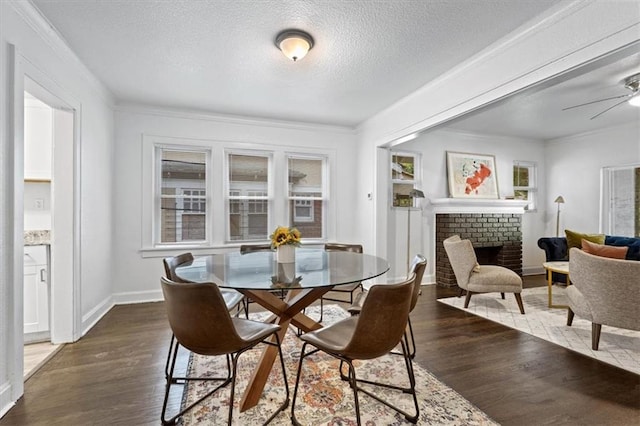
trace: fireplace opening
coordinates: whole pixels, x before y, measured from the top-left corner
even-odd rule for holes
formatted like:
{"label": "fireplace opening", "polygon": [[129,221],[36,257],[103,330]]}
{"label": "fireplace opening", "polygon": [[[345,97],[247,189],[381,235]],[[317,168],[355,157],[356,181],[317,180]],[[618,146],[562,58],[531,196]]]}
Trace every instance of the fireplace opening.
{"label": "fireplace opening", "polygon": [[487,247],[473,247],[479,264],[494,265],[499,265],[499,254],[503,247],[502,245]]}

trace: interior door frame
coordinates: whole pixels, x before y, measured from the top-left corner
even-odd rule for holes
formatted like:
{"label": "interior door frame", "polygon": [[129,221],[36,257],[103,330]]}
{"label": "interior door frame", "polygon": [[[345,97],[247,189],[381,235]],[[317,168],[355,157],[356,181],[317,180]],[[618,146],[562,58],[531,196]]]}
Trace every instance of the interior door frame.
{"label": "interior door frame", "polygon": [[[68,191],[72,193],[72,201],[63,212],[71,212],[72,217],[67,226],[59,232],[70,234],[71,257],[67,256],[67,262],[52,263],[51,268],[66,269],[66,275],[72,279],[52,283],[51,318],[51,338],[54,343],[64,343],[79,340],[81,331],[80,275],[80,232],[81,228],[80,193],[80,121],[81,105],[70,93],[27,58],[14,45],[9,45],[9,56],[13,66],[12,79],[13,90],[12,95],[13,120],[10,124],[13,138],[13,251],[14,255],[13,272],[13,317],[12,337],[9,341],[9,353],[13,355],[9,364],[13,399],[17,400],[23,393],[24,389],[22,376],[24,350],[23,325],[23,257],[16,254],[23,252],[24,242],[24,93],[27,85],[33,91],[40,91],[33,94],[55,109],[67,111],[73,113],[73,140],[70,152],[72,171],[72,179],[66,179],[67,187],[59,188],[58,192]],[[55,235],[51,247],[51,251],[62,251],[65,247],[56,247]],[[51,173],[55,183],[55,163]],[[52,207],[55,203],[55,194],[52,190]],[[57,214],[55,205],[52,210],[52,216]],[[63,297],[55,297],[54,292]]]}

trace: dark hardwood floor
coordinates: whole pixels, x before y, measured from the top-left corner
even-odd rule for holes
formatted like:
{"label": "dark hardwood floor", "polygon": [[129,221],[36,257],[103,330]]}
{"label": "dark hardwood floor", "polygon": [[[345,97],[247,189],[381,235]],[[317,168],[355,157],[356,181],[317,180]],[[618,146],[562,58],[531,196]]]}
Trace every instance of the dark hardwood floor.
{"label": "dark hardwood floor", "polygon": [[[437,298],[455,295],[455,291],[434,286],[425,286],[412,318],[418,347],[416,361],[500,423],[504,425],[625,425],[640,424],[640,376],[599,362],[550,343],[436,302]],[[79,342],[67,345],[25,383],[25,394],[0,421],[1,425],[158,425],[164,390],[164,365],[170,334],[162,302],[145,304],[116,306]],[[526,277],[526,286],[544,285],[544,277]],[[171,402],[175,409],[179,403],[179,395],[175,395]],[[186,351],[182,351],[181,363],[186,363]]]}

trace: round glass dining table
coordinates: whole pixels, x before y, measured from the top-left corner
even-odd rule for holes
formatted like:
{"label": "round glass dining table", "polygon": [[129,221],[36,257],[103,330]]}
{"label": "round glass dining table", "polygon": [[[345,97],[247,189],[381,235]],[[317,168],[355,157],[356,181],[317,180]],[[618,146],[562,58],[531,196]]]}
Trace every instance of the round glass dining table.
{"label": "round glass dining table", "polygon": [[[282,341],[290,324],[305,332],[320,329],[322,325],[306,315],[303,310],[334,287],[362,281],[380,276],[390,270],[387,260],[372,255],[342,251],[326,251],[322,249],[297,248],[295,252],[295,263],[277,263],[275,251],[260,251],[245,253],[233,252],[201,256],[176,268],[175,273],[181,279],[193,282],[212,282],[220,287],[235,289],[274,314],[265,321],[279,324],[281,328],[279,336]],[[277,347],[267,345],[243,395],[240,404],[240,410],[244,411],[256,405],[260,398],[277,354]],[[283,290],[287,290],[284,299],[279,296]]]}
{"label": "round glass dining table", "polygon": [[252,252],[244,254],[233,252],[196,257],[193,262],[184,264],[176,268],[176,275],[184,280],[196,282],[212,282],[221,287],[239,290],[275,290],[285,288],[306,288],[331,287],[358,282],[377,277],[388,271],[389,265],[386,260],[372,255],[343,251],[326,251],[322,249],[309,249],[297,248],[294,263],[276,263],[276,253],[272,251]]}

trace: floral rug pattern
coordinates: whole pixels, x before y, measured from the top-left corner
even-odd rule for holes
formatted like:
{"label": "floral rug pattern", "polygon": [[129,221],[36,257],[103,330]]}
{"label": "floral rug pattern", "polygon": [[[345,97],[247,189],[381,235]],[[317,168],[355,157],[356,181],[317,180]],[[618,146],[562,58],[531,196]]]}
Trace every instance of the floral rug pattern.
{"label": "floral rug pattern", "polygon": [[[296,417],[303,425],[356,425],[353,393],[347,383],[340,379],[338,371],[339,361],[325,354],[316,353],[305,360],[296,405]],[[439,425],[493,425],[497,424],[476,407],[414,362],[416,382],[420,412],[418,424]],[[251,373],[259,358],[263,344],[239,357],[233,424],[242,425],[253,425],[262,424],[284,400],[285,394],[280,363],[276,360],[261,400],[257,406],[240,414],[238,405]],[[356,370],[359,378],[386,382],[406,387],[409,381],[402,357],[397,355],[389,355],[376,360],[356,362]],[[182,420],[183,425],[205,424],[210,425],[227,423],[230,386],[227,386],[187,413]],[[370,426],[410,424],[403,416],[366,395],[359,393],[362,424]],[[290,328],[284,340],[283,349],[290,391],[290,399],[292,402],[301,343],[295,334],[295,329]],[[204,357],[192,354],[188,367],[190,375],[220,376],[226,374],[226,362],[224,357]],[[410,413],[415,410],[411,396],[394,390],[378,387],[372,389],[375,393]],[[184,387],[183,406],[203,395],[215,384],[195,381]],[[324,323],[328,324],[348,314],[336,304],[324,307]],[[272,421],[272,425],[291,425],[291,404]],[[313,307],[308,310],[314,318]]]}

